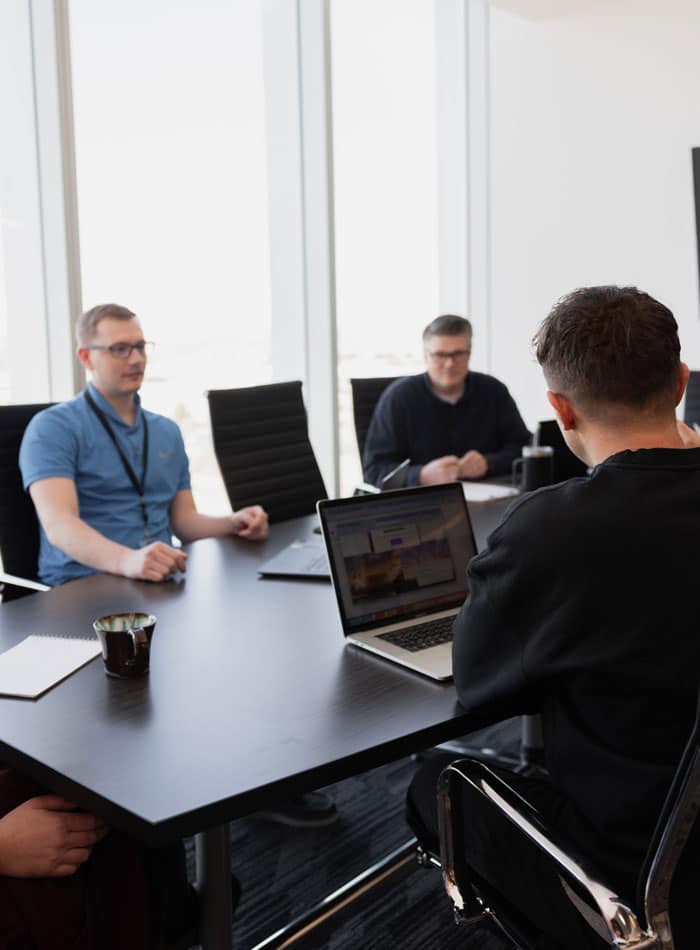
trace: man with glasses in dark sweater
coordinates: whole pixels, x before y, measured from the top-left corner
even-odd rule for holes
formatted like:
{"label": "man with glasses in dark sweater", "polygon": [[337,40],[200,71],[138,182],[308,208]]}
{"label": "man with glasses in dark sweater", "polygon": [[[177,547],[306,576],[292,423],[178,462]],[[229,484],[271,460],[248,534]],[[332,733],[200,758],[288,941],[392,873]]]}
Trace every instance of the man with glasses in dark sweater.
{"label": "man with glasses in dark sweater", "polygon": [[514,459],[520,455],[522,446],[530,443],[530,435],[507,388],[493,376],[469,370],[473,329],[469,321],[459,316],[443,315],[432,321],[423,332],[426,373],[395,380],[382,395],[375,410],[368,433],[363,458],[364,478],[375,485],[406,458],[410,459],[406,483],[410,485],[440,483],[509,473]]}

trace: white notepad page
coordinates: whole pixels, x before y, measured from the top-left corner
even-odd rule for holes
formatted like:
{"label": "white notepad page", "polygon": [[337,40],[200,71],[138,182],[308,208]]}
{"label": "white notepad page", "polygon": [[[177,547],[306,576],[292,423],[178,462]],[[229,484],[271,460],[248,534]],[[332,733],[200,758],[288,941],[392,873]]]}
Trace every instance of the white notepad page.
{"label": "white notepad page", "polygon": [[468,501],[486,501],[510,497],[514,497],[520,494],[519,490],[505,485],[463,481],[462,485],[465,498]]}
{"label": "white notepad page", "polygon": [[98,639],[91,639],[42,635],[30,635],[18,644],[0,655],[0,695],[28,698],[36,698],[102,652]]}

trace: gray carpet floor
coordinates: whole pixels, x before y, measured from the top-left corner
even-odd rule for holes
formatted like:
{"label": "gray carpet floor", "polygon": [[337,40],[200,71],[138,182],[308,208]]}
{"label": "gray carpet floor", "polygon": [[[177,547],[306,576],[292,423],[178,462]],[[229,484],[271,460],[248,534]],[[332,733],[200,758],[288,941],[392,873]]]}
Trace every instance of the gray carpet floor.
{"label": "gray carpet floor", "polygon": [[[340,819],[331,827],[316,829],[292,829],[253,817],[232,823],[232,868],[241,883],[242,897],[234,919],[234,943],[236,950],[251,950],[264,938],[307,910],[310,906],[412,837],[403,817],[406,790],[417,764],[411,759],[403,759],[327,788],[337,807]],[[489,928],[466,929],[455,924],[450,903],[444,892],[440,872],[409,862],[400,871],[293,944],[296,950],[447,950],[458,947],[479,950],[512,950],[512,946],[500,933]],[[508,732],[483,743],[501,748],[518,742],[512,726]],[[189,869],[193,872],[193,848],[188,842]]]}

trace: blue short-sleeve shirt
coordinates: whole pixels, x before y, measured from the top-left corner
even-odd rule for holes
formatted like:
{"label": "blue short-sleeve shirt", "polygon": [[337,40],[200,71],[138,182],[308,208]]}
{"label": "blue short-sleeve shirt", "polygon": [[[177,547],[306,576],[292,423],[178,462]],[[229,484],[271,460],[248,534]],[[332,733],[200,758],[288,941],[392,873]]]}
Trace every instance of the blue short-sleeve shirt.
{"label": "blue short-sleeve shirt", "polygon": [[[171,542],[170,506],[178,491],[191,488],[189,466],[181,433],[176,423],[160,415],[143,410],[137,395],[135,425],[129,426],[92,384],[88,384],[90,395],[106,416],[123,452],[140,481],[143,464],[143,420],[145,415],[148,428],[148,455],[145,488],[145,498],[148,514],[148,537],[145,532],[140,498],[125,469],[114,445],[82,393],[71,400],[42,411],[30,421],[21,444],[19,462],[25,490],[35,481],[53,477],[69,478],[75,482],[81,519],[111,540],[135,549],[151,541]],[[96,572],[94,568],[81,564],[50,543],[41,527],[40,534],[39,577],[53,587],[68,580]]]}

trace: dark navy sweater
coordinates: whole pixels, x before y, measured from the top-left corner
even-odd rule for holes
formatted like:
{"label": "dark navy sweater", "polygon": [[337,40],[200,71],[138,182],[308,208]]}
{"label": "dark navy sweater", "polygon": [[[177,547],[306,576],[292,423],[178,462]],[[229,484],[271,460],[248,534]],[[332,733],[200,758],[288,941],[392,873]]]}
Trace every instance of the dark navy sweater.
{"label": "dark navy sweater", "polygon": [[466,378],[464,392],[456,404],[447,403],[436,396],[425,373],[400,379],[390,385],[381,396],[374,413],[367,436],[363,458],[364,479],[375,484],[404,459],[410,458],[407,485],[418,484],[421,467],[436,458],[447,455],[463,456],[468,450],[477,450],[486,457],[489,476],[509,472],[513,459],[520,455],[522,446],[529,443],[531,437],[507,388],[493,376],[470,371]]}

